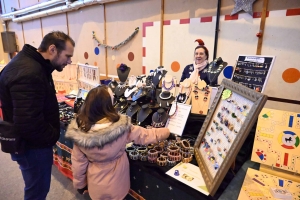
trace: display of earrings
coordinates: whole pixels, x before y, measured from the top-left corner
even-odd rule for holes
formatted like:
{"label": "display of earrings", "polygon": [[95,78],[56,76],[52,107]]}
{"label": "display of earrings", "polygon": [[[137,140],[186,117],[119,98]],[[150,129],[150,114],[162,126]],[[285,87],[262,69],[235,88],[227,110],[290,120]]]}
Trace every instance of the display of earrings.
{"label": "display of earrings", "polygon": [[240,55],[238,58],[234,72],[232,77],[232,81],[241,84],[258,92],[262,92],[263,91],[265,82],[267,81],[268,75],[271,69],[272,65],[274,61],[274,57],[270,56],[267,57],[263,56],[244,56]]}
{"label": "display of earrings", "polygon": [[176,101],[179,103],[188,104],[190,104],[191,98],[191,96],[192,88],[190,79],[185,79],[184,81],[180,83],[180,90],[176,97]]}
{"label": "display of earrings", "polygon": [[196,84],[192,84],[192,94],[191,92],[192,99],[191,97],[192,104],[191,113],[205,115],[207,114],[209,107],[210,98],[211,92],[211,88],[208,86],[207,86],[205,81],[201,80]]}
{"label": "display of earrings", "polygon": [[240,130],[244,123],[250,110],[253,105],[253,102],[227,89],[222,92],[222,99],[217,108],[216,109],[215,114],[212,118],[212,120],[208,126],[205,136],[203,137],[201,146],[199,149],[203,156],[207,158],[205,161],[208,167],[210,172],[213,177],[216,175],[218,169],[222,164],[223,161],[227,154],[228,149],[230,149],[233,142],[238,135]]}

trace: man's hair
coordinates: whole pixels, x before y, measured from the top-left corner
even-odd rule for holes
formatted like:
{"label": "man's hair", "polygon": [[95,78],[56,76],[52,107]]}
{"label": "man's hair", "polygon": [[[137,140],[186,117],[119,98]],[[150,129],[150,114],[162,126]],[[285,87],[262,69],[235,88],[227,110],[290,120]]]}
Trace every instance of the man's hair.
{"label": "man's hair", "polygon": [[66,41],[70,41],[73,46],[74,47],[75,47],[75,43],[73,39],[71,37],[64,33],[60,31],[53,31],[44,36],[44,37],[38,49],[39,52],[46,52],[50,45],[54,44],[55,45],[58,52],[58,55],[61,51],[65,50],[66,46]]}

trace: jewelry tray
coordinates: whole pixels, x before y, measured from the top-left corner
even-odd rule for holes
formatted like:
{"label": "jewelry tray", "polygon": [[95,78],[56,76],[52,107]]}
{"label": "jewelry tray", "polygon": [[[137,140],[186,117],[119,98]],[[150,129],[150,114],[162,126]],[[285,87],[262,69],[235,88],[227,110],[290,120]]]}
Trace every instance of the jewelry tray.
{"label": "jewelry tray", "polygon": [[260,112],[267,100],[267,96],[241,85],[226,79],[223,79],[214,100],[197,138],[194,146],[195,156],[210,195],[214,195],[225,176],[228,170],[234,161],[237,154],[255,122]]}

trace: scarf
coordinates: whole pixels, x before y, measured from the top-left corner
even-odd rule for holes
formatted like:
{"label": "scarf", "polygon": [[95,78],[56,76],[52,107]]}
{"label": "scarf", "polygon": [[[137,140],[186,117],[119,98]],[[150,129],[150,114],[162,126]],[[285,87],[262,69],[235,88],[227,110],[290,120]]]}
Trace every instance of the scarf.
{"label": "scarf", "polygon": [[194,62],[194,71],[191,73],[190,78],[189,78],[192,83],[197,84],[198,82],[198,78],[200,70],[201,71],[205,68],[208,63],[208,62],[209,61],[205,60],[201,63],[196,65]]}

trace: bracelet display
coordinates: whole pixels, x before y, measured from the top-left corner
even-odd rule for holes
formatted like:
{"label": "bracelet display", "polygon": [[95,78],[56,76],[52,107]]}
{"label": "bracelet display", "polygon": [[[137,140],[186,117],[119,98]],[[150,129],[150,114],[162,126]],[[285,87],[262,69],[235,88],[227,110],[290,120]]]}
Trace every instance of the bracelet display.
{"label": "bracelet display", "polygon": [[148,154],[148,161],[150,163],[156,163],[157,161],[157,156],[156,158],[152,157],[151,156],[150,158]]}
{"label": "bracelet display", "polygon": [[167,148],[168,152],[179,152],[180,148],[177,146],[170,146]]}
{"label": "bracelet display", "polygon": [[148,153],[146,152],[144,152],[139,155],[139,159],[142,161],[147,161],[148,155]]}
{"label": "bracelet display", "polygon": [[176,165],[176,161],[173,161],[168,158],[167,159],[167,166],[175,166]]}
{"label": "bracelet display", "polygon": [[168,155],[168,159],[172,161],[176,161],[177,162],[181,160],[181,156],[179,152],[169,152]]}
{"label": "bracelet display", "polygon": [[134,160],[138,160],[139,158],[139,153],[136,151],[130,151],[129,154],[130,159]]}
{"label": "bracelet display", "polygon": [[157,164],[160,166],[166,166],[167,164],[167,159],[163,157],[158,157],[157,160]]}
{"label": "bracelet display", "polygon": [[148,144],[147,146],[148,150],[153,149],[155,145],[153,144]]}
{"label": "bracelet display", "polygon": [[154,149],[155,150],[159,153],[157,154],[161,154],[163,152],[163,148],[159,146],[155,146]]}
{"label": "bracelet display", "polygon": [[162,157],[167,159],[168,157],[168,153],[166,152],[164,152],[160,154],[160,157]]}
{"label": "bracelet display", "polygon": [[187,149],[184,148],[180,150],[180,152],[183,158],[184,157],[188,157],[192,154],[190,154],[190,151],[191,150]]}
{"label": "bracelet display", "polygon": [[127,147],[125,151],[129,153],[132,151],[133,151],[137,150],[132,146],[128,147]]}
{"label": "bracelet display", "polygon": [[148,152],[148,161],[150,157],[150,159],[156,159],[158,156],[158,152],[154,149],[150,149]]}
{"label": "bracelet display", "polygon": [[186,149],[190,148],[190,144],[188,140],[182,140],[181,143],[181,147],[185,149]]}
{"label": "bracelet display", "polygon": [[148,151],[147,147],[141,147],[137,148],[137,150],[140,154]]}
{"label": "bracelet display", "polygon": [[182,158],[182,162],[184,163],[188,163],[192,161],[193,157],[192,155],[188,155],[188,156],[183,155]]}

